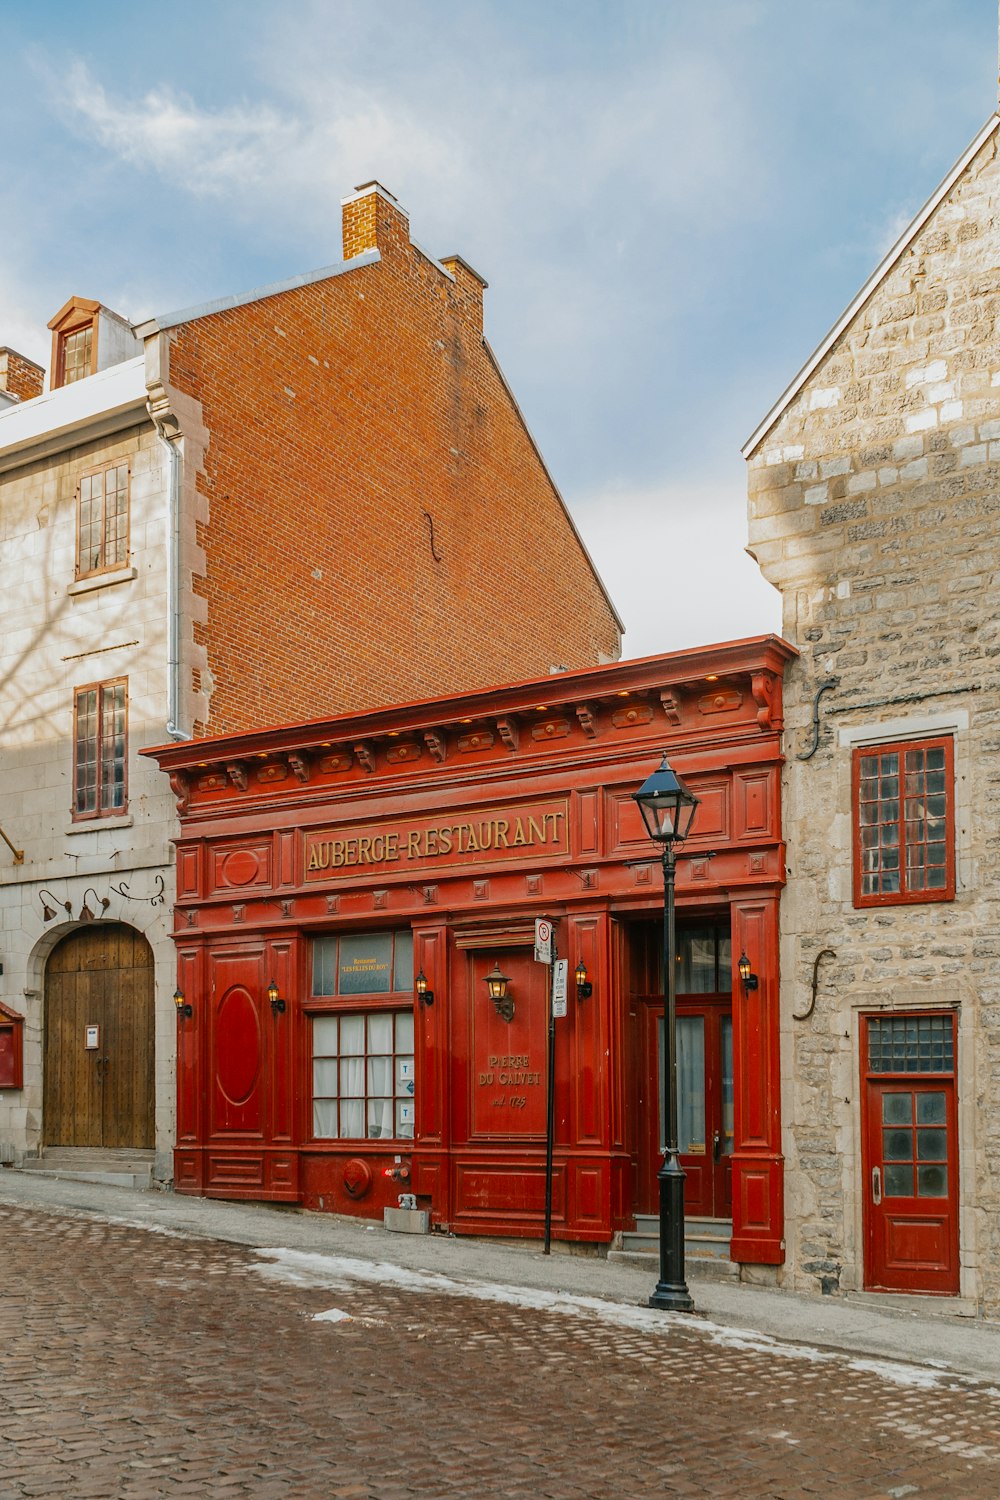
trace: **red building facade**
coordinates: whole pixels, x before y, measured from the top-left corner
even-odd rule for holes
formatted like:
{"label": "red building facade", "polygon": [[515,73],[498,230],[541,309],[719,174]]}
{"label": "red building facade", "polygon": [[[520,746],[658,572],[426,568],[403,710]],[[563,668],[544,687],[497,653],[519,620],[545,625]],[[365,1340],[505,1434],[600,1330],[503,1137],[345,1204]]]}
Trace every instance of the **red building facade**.
{"label": "red building facade", "polygon": [[[558,956],[586,966],[592,994],[580,1000],[571,980],[567,1015],[555,1020],[553,1237],[605,1243],[655,1205],[659,1142],[662,871],[631,797],[665,750],[701,802],[678,865],[678,1012],[682,1142],[689,1212],[731,1224],[734,1260],[777,1265],[783,1258],[779,1084],[777,907],[784,876],[780,815],[782,673],[793,649],[771,636],[359,715],[163,747],[151,752],[171,777],[182,821],[177,853],[178,1020],[176,1190],[213,1196],[294,1202],[315,1209],[377,1217],[409,1190],[438,1226],[459,1233],[540,1236],[544,1219],[550,968],[534,959],[534,919],[552,919]],[[500,1014],[483,981],[496,964],[508,976],[513,1015]],[[750,958],[759,986],[745,991],[735,967],[741,952]],[[416,995],[419,974],[433,999]]]}

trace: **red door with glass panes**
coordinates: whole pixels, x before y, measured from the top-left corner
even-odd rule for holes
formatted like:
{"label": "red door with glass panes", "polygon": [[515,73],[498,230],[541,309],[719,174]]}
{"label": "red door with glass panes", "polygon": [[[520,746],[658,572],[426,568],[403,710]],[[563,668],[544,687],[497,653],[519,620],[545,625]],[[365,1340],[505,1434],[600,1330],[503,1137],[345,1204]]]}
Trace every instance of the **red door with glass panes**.
{"label": "red door with glass panes", "polygon": [[[732,1001],[730,986],[731,952],[728,923],[703,923],[679,928],[677,939],[677,1019],[678,1142],[680,1162],[685,1174],[685,1214],[689,1217],[728,1218],[731,1213],[731,1160],[734,1122]],[[642,997],[641,1010],[644,1038],[641,1085],[642,1103],[638,1113],[643,1135],[638,1159],[639,1179],[637,1212],[655,1212],[658,1202],[657,1175],[665,1152],[662,1127],[665,1111],[662,1068],[664,1013],[662,997]],[[655,1099],[656,1109],[645,1107]]]}
{"label": "red door with glass panes", "polygon": [[865,1287],[875,1289],[957,1295],[959,1288],[958,1167],[955,1071],[955,1017],[950,1013],[864,1017],[862,1029],[863,1149],[865,1220]]}

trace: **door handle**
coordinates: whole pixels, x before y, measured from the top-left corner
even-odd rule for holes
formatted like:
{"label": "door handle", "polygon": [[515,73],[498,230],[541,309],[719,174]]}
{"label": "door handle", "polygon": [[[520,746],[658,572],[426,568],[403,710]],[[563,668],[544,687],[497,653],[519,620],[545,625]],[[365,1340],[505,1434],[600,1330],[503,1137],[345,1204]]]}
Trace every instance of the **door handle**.
{"label": "door handle", "polygon": [[872,1168],[872,1197],[874,1205],[879,1205],[882,1200],[882,1188],[881,1171],[880,1167],[876,1166]]}
{"label": "door handle", "polygon": [[718,1164],[721,1154],[721,1139],[720,1132],[716,1131],[713,1136],[713,1161]]}

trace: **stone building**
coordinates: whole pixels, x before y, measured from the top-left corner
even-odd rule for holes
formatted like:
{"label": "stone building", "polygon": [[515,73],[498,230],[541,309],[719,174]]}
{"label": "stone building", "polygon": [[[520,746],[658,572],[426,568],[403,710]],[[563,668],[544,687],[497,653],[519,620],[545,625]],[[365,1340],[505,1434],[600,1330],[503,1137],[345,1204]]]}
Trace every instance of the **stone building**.
{"label": "stone building", "polygon": [[789,870],[781,921],[783,1106],[788,1254],[784,1281],[828,1291],[863,1289],[947,1294],[994,1316],[1000,1311],[1000,948],[1000,780],[997,775],[1000,570],[1000,119],[994,114],[748,441],[750,551],[783,597],[784,635],[802,653],[785,674],[786,766],[783,794]]}
{"label": "stone building", "polygon": [[482,334],[482,281],[458,256],[438,263],[411,242],[405,212],[373,183],[343,201],[345,261],[279,285],[133,326],[95,301],[73,297],[52,320],[53,356],[49,391],[36,364],[0,348],[0,924],[0,1159],[17,1160],[42,1148],[156,1150],[160,1175],[169,1176],[174,1135],[175,959],[169,938],[176,812],[166,780],[136,752],[153,743],[338,712],[616,659],[622,627]]}

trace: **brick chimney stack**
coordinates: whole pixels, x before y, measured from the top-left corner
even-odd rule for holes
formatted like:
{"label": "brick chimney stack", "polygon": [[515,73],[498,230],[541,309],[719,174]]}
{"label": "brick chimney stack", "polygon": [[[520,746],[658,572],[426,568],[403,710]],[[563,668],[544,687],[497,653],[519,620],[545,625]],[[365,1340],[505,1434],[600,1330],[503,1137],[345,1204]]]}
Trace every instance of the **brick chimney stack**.
{"label": "brick chimney stack", "polygon": [[0,391],[20,401],[27,401],[43,394],[45,371],[41,366],[9,347],[0,347]]}
{"label": "brick chimney stack", "polygon": [[409,245],[409,220],[406,212],[391,193],[376,180],[356,187],[354,193],[342,199],[343,257],[348,260],[369,250],[378,249],[384,252],[392,242]]}

